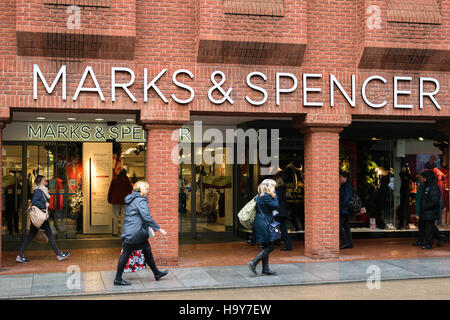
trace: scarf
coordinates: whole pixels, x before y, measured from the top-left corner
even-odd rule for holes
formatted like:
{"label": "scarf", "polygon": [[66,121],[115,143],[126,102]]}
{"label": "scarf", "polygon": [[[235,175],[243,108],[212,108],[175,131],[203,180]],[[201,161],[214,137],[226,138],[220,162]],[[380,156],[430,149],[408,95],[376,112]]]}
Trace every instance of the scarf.
{"label": "scarf", "polygon": [[37,190],[38,189],[42,191],[43,191],[44,194],[47,200],[50,199],[50,196],[48,188],[42,184],[38,186],[36,185],[33,186],[33,192]]}

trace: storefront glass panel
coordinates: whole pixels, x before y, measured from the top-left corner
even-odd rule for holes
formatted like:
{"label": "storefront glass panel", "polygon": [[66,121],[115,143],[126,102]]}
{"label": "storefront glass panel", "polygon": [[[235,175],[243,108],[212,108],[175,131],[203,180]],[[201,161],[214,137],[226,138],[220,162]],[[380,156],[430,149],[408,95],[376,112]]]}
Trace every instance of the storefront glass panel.
{"label": "storefront glass panel", "polygon": [[3,241],[18,239],[22,239],[23,227],[23,188],[22,155],[22,145],[18,146],[8,145],[3,145],[2,150],[2,190],[3,194],[2,223],[2,232],[1,232]]}

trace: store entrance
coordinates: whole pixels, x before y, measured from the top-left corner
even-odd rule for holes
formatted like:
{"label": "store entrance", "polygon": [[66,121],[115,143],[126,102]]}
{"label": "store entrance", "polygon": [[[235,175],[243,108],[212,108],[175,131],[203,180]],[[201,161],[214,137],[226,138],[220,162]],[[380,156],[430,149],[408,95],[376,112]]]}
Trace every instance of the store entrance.
{"label": "store entrance", "polygon": [[[112,208],[108,201],[108,191],[111,179],[124,168],[132,183],[145,178],[144,162],[145,152],[144,143],[129,143],[107,142],[102,143],[68,142],[24,142],[20,143],[3,142],[3,188],[4,206],[2,212],[2,243],[22,241],[28,232],[30,221],[24,210],[31,202],[33,191],[34,181],[37,175],[44,175],[47,179],[50,196],[49,205],[50,224],[57,240],[72,239],[107,239],[112,238]],[[120,216],[118,222],[120,229],[122,222]]]}

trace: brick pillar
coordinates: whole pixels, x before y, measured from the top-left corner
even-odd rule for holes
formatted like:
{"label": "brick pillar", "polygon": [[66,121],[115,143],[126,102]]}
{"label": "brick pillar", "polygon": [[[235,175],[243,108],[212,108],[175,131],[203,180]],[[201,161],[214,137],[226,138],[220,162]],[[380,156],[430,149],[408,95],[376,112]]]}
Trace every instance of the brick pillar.
{"label": "brick pillar", "polygon": [[294,121],[294,126],[304,134],[305,202],[305,256],[316,259],[335,258],[339,256],[339,134],[345,126],[351,123],[351,116],[343,115],[330,116],[314,115],[307,115],[305,119]]}
{"label": "brick pillar", "polygon": [[178,265],[178,164],[172,161],[171,156],[172,150],[178,146],[178,141],[172,139],[173,132],[181,127],[180,125],[166,124],[147,124],[144,126],[147,133],[145,163],[146,180],[150,186],[150,191],[148,195],[150,209],[153,219],[169,233],[165,236],[157,232],[155,238],[150,240],[156,262],[162,265]]}

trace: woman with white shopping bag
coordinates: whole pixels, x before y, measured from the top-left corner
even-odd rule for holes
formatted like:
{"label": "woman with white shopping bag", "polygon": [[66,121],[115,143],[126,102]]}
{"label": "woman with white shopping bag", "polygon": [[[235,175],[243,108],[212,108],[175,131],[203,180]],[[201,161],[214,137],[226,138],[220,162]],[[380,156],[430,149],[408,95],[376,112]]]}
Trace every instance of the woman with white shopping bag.
{"label": "woman with white shopping bag", "polygon": [[[30,261],[24,257],[24,253],[29,244],[37,234],[39,230],[43,230],[48,238],[48,241],[56,254],[58,261],[61,261],[67,258],[70,254],[70,252],[61,252],[58,248],[52,231],[48,219],[48,214],[42,219],[37,215],[37,220],[33,215],[31,218],[30,230],[28,236],[21,247],[19,255],[16,257],[16,261],[20,263],[27,263]],[[29,211],[31,216],[33,209],[39,215],[45,214],[48,211],[50,195],[47,186],[47,181],[45,177],[41,175],[38,175],[35,180],[31,207]],[[41,224],[36,226],[36,223]]]}
{"label": "woman with white shopping bag", "polygon": [[137,181],[133,188],[133,193],[125,197],[125,217],[123,225],[123,232],[121,236],[123,243],[123,250],[118,262],[116,276],[114,281],[114,285],[130,285],[132,284],[122,279],[122,275],[125,267],[132,252],[136,250],[142,250],[144,255],[145,261],[152,271],[157,282],[164,276],[168,274],[168,270],[160,271],[156,266],[148,239],[155,232],[159,231],[163,236],[168,233],[157,225],[151,216],[150,211],[148,206],[147,195],[149,191],[149,184],[144,181]]}
{"label": "woman with white shopping bag", "polygon": [[256,236],[256,241],[262,245],[262,249],[255,258],[248,263],[249,269],[257,276],[256,267],[261,260],[262,264],[262,275],[276,275],[276,272],[269,269],[269,255],[274,249],[274,236],[281,237],[281,232],[278,226],[275,228],[273,227],[274,223],[278,224],[280,223],[274,222],[274,211],[279,210],[279,203],[278,198],[275,192],[276,182],[271,179],[265,179],[258,187],[258,195],[256,198],[256,215],[253,224]]}

